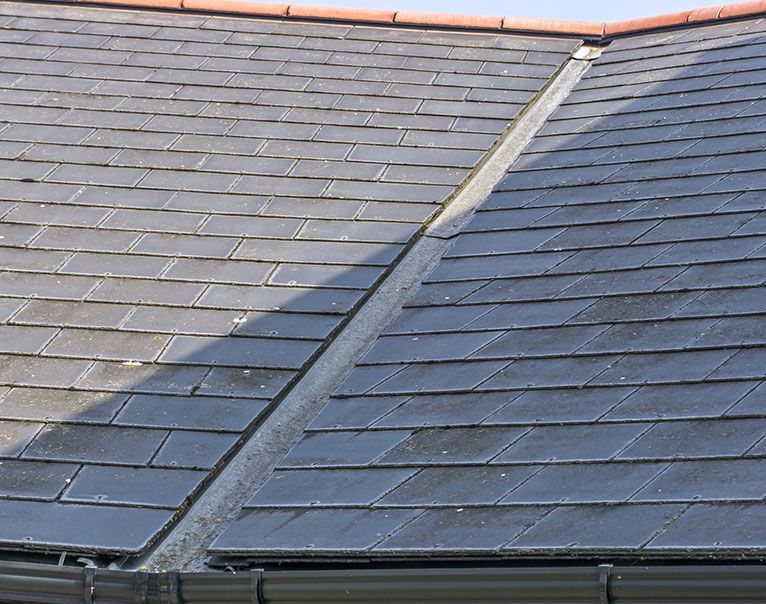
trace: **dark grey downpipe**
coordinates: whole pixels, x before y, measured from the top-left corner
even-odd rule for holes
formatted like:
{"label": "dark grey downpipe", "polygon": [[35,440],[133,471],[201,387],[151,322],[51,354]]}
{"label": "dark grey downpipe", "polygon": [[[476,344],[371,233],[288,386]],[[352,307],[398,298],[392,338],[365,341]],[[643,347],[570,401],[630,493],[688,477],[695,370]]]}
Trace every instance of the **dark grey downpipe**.
{"label": "dark grey downpipe", "polygon": [[270,570],[233,573],[212,572],[194,573],[152,573],[66,567],[38,564],[3,562],[0,566],[0,601],[33,604],[237,604],[242,603],[263,604],[352,603],[363,604],[467,603],[560,604],[683,604],[764,604],[766,600],[766,565],[634,566],[488,567],[423,569]]}

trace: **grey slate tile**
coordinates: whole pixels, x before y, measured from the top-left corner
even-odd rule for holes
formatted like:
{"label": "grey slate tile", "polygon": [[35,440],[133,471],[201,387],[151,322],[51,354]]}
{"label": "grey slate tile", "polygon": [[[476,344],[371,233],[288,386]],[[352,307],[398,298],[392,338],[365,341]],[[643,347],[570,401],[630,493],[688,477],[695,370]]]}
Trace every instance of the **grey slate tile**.
{"label": "grey slate tile", "polygon": [[516,397],[496,413],[485,420],[485,424],[525,424],[562,422],[594,421],[605,415],[609,418],[613,413],[607,413],[633,392],[632,388],[589,388],[528,390]]}
{"label": "grey slate tile", "polygon": [[[594,299],[578,299],[576,300],[562,300],[512,303],[500,305],[469,324],[470,328],[477,329],[506,329],[520,327],[532,327],[553,326],[565,323],[575,317],[587,316],[587,311],[594,303]],[[482,310],[487,310],[487,306],[478,308]]]}
{"label": "grey slate tile", "polygon": [[[658,463],[633,463],[611,464],[588,464],[550,465],[545,467],[502,499],[501,503],[526,504],[591,503],[613,503],[626,501],[666,468],[668,464]],[[594,489],[594,484],[608,484],[609,489]]]}
{"label": "grey slate tile", "polygon": [[700,504],[691,507],[679,518],[648,544],[646,549],[657,551],[672,549],[680,549],[686,551],[697,549],[711,550],[744,549],[759,547],[762,541],[758,527],[763,526],[765,509],[762,503],[755,504]]}
{"label": "grey slate tile", "polygon": [[176,279],[182,281],[220,282],[229,283],[260,284],[272,269],[273,265],[266,263],[213,259],[189,258],[180,257],[175,259],[163,275],[167,279]]}
{"label": "grey slate tile", "polygon": [[74,421],[80,423],[108,423],[127,400],[128,396],[109,392],[92,392],[43,388],[30,388],[16,387],[0,399],[0,417],[7,419],[16,419],[34,421]]}
{"label": "grey slate tile", "polygon": [[410,436],[410,431],[402,430],[392,430],[388,431],[362,432],[330,432],[308,433],[297,443],[282,461],[280,465],[286,468],[298,467],[349,465],[366,465],[372,462],[384,453]]}
{"label": "grey slate tile", "polygon": [[[77,382],[78,387],[89,389],[100,389],[121,392],[136,392],[166,394],[189,394],[201,384],[209,369],[191,366],[162,366],[154,364],[145,364],[98,361],[94,363],[78,361],[84,365],[80,372],[82,376]],[[59,361],[58,359],[42,359],[50,362]],[[65,364],[71,367],[74,362],[70,361]],[[61,384],[68,386],[73,384]]]}
{"label": "grey slate tile", "polygon": [[113,232],[96,229],[81,229],[70,227],[63,227],[49,226],[34,240],[33,247],[68,250],[78,250],[112,252],[125,251],[138,239],[138,233],[125,231],[121,232]]}
{"label": "grey slate tile", "polygon": [[732,419],[715,421],[706,420],[662,423],[655,424],[632,444],[619,454],[620,459],[707,457],[726,456],[740,456],[763,437],[766,432],[766,427],[763,422],[756,419]]}
{"label": "grey slate tile", "polygon": [[455,505],[488,504],[496,503],[507,493],[528,479],[540,469],[535,466],[456,466],[452,467],[431,467],[425,468],[384,497],[378,503],[383,506],[408,505],[428,506],[433,505]]}
{"label": "grey slate tile", "polygon": [[263,401],[196,396],[188,397],[153,395],[133,395],[122,408],[112,423],[122,425],[171,428],[202,429],[228,431],[242,431],[264,411],[266,406]]}
{"label": "grey slate tile", "polygon": [[184,502],[185,494],[193,491],[200,483],[205,476],[203,472],[187,470],[167,470],[148,468],[123,468],[100,466],[84,466],[63,495],[62,501],[69,502],[92,503],[118,505],[122,504],[174,508],[180,507]]}
{"label": "grey slate tile", "polygon": [[42,424],[29,422],[15,421],[0,421],[0,454],[4,457],[17,457],[25,450],[36,435],[43,426]]}
{"label": "grey slate tile", "polygon": [[447,392],[471,390],[499,371],[507,364],[503,361],[475,361],[471,362],[456,362],[432,364],[412,364],[399,371],[402,365],[393,365],[385,366],[389,371],[385,374],[381,368],[371,368],[382,370],[378,380],[383,380],[386,375],[393,375],[373,388],[372,392],[382,394],[431,392]]}
{"label": "grey slate tile", "polygon": [[283,340],[251,337],[245,338],[222,338],[203,336],[190,336],[180,335],[174,337],[160,358],[160,362],[215,366],[219,365],[241,367],[269,367],[285,369],[298,369],[308,360],[318,347],[316,343],[312,342],[282,339]]}
{"label": "grey slate tile", "polygon": [[379,468],[363,470],[296,470],[280,471],[271,476],[246,503],[244,507],[280,506],[320,506],[325,503],[355,505],[369,505],[412,475],[412,470],[393,468]]}
{"label": "grey slate tile", "polygon": [[[727,415],[735,416],[752,414],[757,415],[761,414],[766,401],[766,387],[762,381],[746,395],[735,405],[727,411]],[[743,385],[751,386],[752,382],[744,382]]]}
{"label": "grey slate tile", "polygon": [[447,429],[429,428],[418,431],[386,453],[378,460],[379,464],[432,465],[441,463],[486,462],[525,434],[526,430],[522,428],[453,428]]}
{"label": "grey slate tile", "polygon": [[[510,358],[551,355],[566,355],[581,350],[588,350],[593,339],[598,337],[605,329],[601,326],[576,326],[572,327],[546,328],[542,329],[528,329],[508,331],[479,350],[470,355],[473,358]],[[489,333],[497,336],[497,331]]]}
{"label": "grey slate tile", "polygon": [[65,464],[7,459],[0,461],[0,469],[3,473],[3,481],[0,487],[0,495],[4,498],[16,498],[21,499],[28,498],[52,501],[67,487],[68,482],[80,467],[74,464]]}
{"label": "grey slate tile", "polygon": [[73,386],[78,380],[91,366],[91,362],[87,361],[24,356],[0,355],[0,383],[12,385],[50,387],[55,388],[67,388]]}
{"label": "grey slate tile", "polygon": [[269,279],[269,284],[274,285],[303,286],[327,287],[363,289],[372,286],[382,274],[382,270],[376,267],[342,266],[321,266],[306,264],[282,264],[272,274]]}
{"label": "grey slate tile", "polygon": [[73,327],[115,328],[130,314],[132,307],[128,305],[120,304],[80,302],[49,300],[30,300],[21,311],[14,316],[14,321],[18,323],[37,325],[51,325]]}
{"label": "grey slate tile", "polygon": [[[397,428],[402,427],[416,428],[430,426],[474,425],[491,415],[509,401],[515,399],[516,393],[464,393],[466,394],[425,395],[412,397],[408,400],[399,399],[403,404],[373,423],[375,427]],[[378,398],[371,398],[366,400],[367,405],[374,408]]]}
{"label": "grey slate tile", "polygon": [[581,312],[568,320],[572,323],[610,322],[633,321],[647,319],[663,319],[674,315],[701,294],[697,292],[679,292],[677,293],[664,293],[627,296],[615,296],[605,297],[589,305]]}
{"label": "grey slate tile", "polygon": [[429,510],[376,546],[375,551],[381,552],[438,551],[472,552],[477,551],[492,552],[522,533],[536,522],[547,510],[542,507],[529,506],[508,508],[498,507],[491,508],[443,509]]}
{"label": "grey slate tile", "polygon": [[320,313],[345,314],[361,297],[359,292],[345,289],[284,287],[219,285],[214,284],[209,286],[196,303],[197,306],[204,307],[231,309]]}
{"label": "grey slate tile", "polygon": [[[412,336],[408,335],[383,337],[379,339],[359,362],[365,364],[372,364],[392,362],[437,361],[441,360],[460,359],[470,356],[474,352],[497,338],[499,334],[495,332],[483,333],[456,333]],[[499,356],[490,354],[486,355],[479,354],[478,356]]]}
{"label": "grey slate tile", "polygon": [[331,398],[309,425],[310,429],[315,430],[339,428],[340,429],[361,429],[365,428],[397,407],[410,398],[406,396],[378,396],[374,397]]}
{"label": "grey slate tile", "polygon": [[600,424],[535,427],[492,461],[496,463],[505,463],[563,461],[609,460],[613,458],[650,427],[651,424],[629,423],[627,424]]}
{"label": "grey slate tile", "polygon": [[507,545],[505,549],[543,550],[564,549],[568,551],[587,550],[599,551],[608,550],[621,550],[634,551],[650,540],[654,533],[663,527],[683,510],[683,506],[673,505],[635,505],[631,506],[578,506],[557,508],[525,533]]}
{"label": "grey slate tile", "polygon": [[138,553],[147,547],[152,537],[166,525],[172,515],[170,511],[138,508],[85,505],[62,505],[58,503],[2,500],[0,504],[0,516],[6,529],[2,537],[3,543],[18,548],[27,548],[31,546],[54,548],[73,548],[78,550]]}
{"label": "grey slate tile", "polygon": [[122,329],[154,333],[181,333],[207,335],[229,335],[236,326],[235,319],[239,319],[240,313],[236,311],[222,311],[202,309],[186,309],[163,307],[142,306],[134,310],[122,325]]}
{"label": "grey slate tile", "polygon": [[74,329],[64,328],[45,348],[43,354],[52,356],[131,361],[152,361],[159,355],[169,340],[168,336],[122,332],[111,332],[89,329]]}
{"label": "grey slate tile", "polygon": [[210,432],[198,432],[173,430],[157,453],[152,462],[152,466],[174,468],[205,469],[209,470],[218,464],[226,453],[237,440],[237,436],[232,434],[222,434]]}
{"label": "grey slate tile", "polygon": [[711,338],[707,335],[710,330],[715,330],[716,320],[691,319],[655,322],[629,323],[614,325],[584,345],[579,351],[584,353],[619,352],[643,352],[661,349],[666,350],[675,350],[689,347],[705,346],[705,340],[710,344]]}
{"label": "grey slate tile", "polygon": [[489,306],[445,306],[443,307],[405,308],[386,329],[384,333],[389,334],[401,333],[406,334],[411,333],[449,331],[457,331],[475,322],[480,317],[495,307]]}
{"label": "grey slate tile", "polygon": [[705,350],[688,352],[642,353],[625,355],[599,375],[593,379],[593,384],[633,384],[699,380],[710,374],[732,356],[731,351],[721,350]]}
{"label": "grey slate tile", "polygon": [[69,461],[106,462],[128,464],[142,464],[149,461],[164,439],[167,433],[160,430],[148,430],[102,426],[48,424],[40,432],[24,453],[24,458]]}
{"label": "grey slate tile", "polygon": [[622,402],[606,414],[605,418],[610,420],[657,419],[677,419],[687,417],[719,417],[753,388],[755,382],[720,383],[710,382],[702,383],[668,384],[663,385],[643,386],[637,389]]}
{"label": "grey slate tile", "polygon": [[581,356],[577,357],[561,357],[542,359],[522,359],[514,361],[482,384],[482,388],[493,389],[508,389],[550,386],[567,387],[581,387],[588,383],[612,383],[600,381],[600,376],[608,372],[613,365],[619,358],[615,356]]}
{"label": "grey slate tile", "polygon": [[214,396],[229,396],[259,398],[271,398],[277,395],[282,389],[287,384],[295,377],[296,372],[276,369],[255,369],[225,368],[215,367],[207,373],[199,386],[199,393]]}
{"label": "grey slate tile", "polygon": [[46,345],[56,334],[58,330],[48,327],[27,327],[8,325],[0,325],[0,353],[11,353],[34,354],[40,352]]}
{"label": "grey slate tile", "polygon": [[267,510],[253,509],[245,512],[216,539],[208,551],[226,553],[240,551],[253,551],[253,542],[261,552],[309,552],[313,554],[324,552],[362,552],[367,550],[403,524],[417,516],[417,510],[361,510],[357,509],[339,510]]}
{"label": "grey slate tile", "polygon": [[135,257],[128,255],[111,255],[87,252],[78,252],[71,257],[62,268],[62,272],[75,274],[147,278],[158,277],[163,270],[169,263],[168,258],[153,258],[145,257],[137,261]]}
{"label": "grey slate tile", "polygon": [[150,304],[189,305],[195,301],[205,289],[204,285],[192,283],[161,282],[149,280],[114,278],[108,278],[103,281],[92,293],[88,298],[92,301],[99,301]]}
{"label": "grey slate tile", "polygon": [[237,335],[246,336],[276,336],[286,338],[290,337],[304,339],[324,339],[340,322],[339,317],[317,314],[310,314],[255,312],[251,312],[244,316],[245,321],[238,324],[233,332]]}
{"label": "grey slate tile", "polygon": [[631,498],[636,501],[683,501],[728,500],[761,500],[766,492],[766,482],[764,484],[763,459],[739,459],[737,460],[716,460],[677,462],[670,465],[668,469],[655,478],[640,491]]}
{"label": "grey slate tile", "polygon": [[759,378],[764,377],[764,365],[763,361],[766,354],[766,348],[753,348],[749,349],[744,349],[739,351],[709,376],[713,379],[726,378]]}

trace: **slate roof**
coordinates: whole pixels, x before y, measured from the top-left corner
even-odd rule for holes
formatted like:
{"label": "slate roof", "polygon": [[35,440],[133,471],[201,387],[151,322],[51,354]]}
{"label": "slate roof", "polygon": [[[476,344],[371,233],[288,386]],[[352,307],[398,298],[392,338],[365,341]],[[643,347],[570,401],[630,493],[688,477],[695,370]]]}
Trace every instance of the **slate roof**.
{"label": "slate roof", "polygon": [[[267,413],[365,297],[425,223],[462,182],[509,123],[580,43],[574,39],[340,24],[4,2],[0,6],[0,458],[0,547],[137,554],[154,541]],[[395,469],[363,475],[393,486],[413,471]],[[385,449],[410,432],[384,431],[364,437]],[[367,444],[352,461],[337,447],[338,462],[368,463]],[[414,516],[411,510],[384,513],[398,520]],[[364,505],[375,494],[359,489]]]}
{"label": "slate roof", "polygon": [[521,156],[443,258],[236,520],[213,544],[211,553],[255,558],[333,556],[372,558],[589,556],[759,558],[766,549],[766,348],[766,291],[766,149],[766,20],[752,20],[641,35],[612,41]]}

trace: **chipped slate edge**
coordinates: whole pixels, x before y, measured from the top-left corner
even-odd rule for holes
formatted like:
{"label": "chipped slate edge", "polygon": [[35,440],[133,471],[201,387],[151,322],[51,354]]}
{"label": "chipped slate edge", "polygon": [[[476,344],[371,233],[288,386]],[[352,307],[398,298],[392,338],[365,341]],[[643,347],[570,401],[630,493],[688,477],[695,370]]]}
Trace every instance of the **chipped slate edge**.
{"label": "chipped slate edge", "polygon": [[236,518],[241,507],[266,479],[299,438],[330,396],[343,381],[420,284],[422,279],[433,270],[452,243],[452,238],[468,220],[522,150],[579,80],[599,52],[583,45],[569,58],[501,136],[499,142],[489,151],[485,160],[447,202],[446,208],[428,226],[420,237],[399,259],[392,270],[341,331],[246,442],[239,449],[170,531],[144,556],[130,563],[130,569],[180,568],[187,570],[204,569],[208,546],[218,534]]}
{"label": "chipped slate edge", "polygon": [[509,32],[583,36],[593,40],[605,40],[618,36],[688,25],[695,25],[754,16],[766,13],[766,0],[760,0],[708,7],[632,20],[608,23],[505,16],[499,17],[404,11],[375,10],[260,2],[251,0],[60,0],[70,4],[85,4],[164,9],[183,9],[221,14],[226,13],[273,17],[286,17],[376,24],[437,27],[473,30],[497,30]]}

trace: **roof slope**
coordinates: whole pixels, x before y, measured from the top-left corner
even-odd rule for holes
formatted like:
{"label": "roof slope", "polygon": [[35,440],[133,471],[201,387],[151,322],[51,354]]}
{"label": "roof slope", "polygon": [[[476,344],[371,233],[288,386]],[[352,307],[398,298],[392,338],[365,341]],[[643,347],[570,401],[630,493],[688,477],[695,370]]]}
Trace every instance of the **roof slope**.
{"label": "roof slope", "polygon": [[762,556],[766,550],[766,347],[766,219],[766,132],[766,21],[750,21],[640,36],[612,42],[537,136],[399,316],[395,318],[267,482],[250,500],[239,519],[212,544],[211,553],[268,557],[353,555],[366,557],[479,556]]}
{"label": "roof slope", "polygon": [[0,545],[7,548],[39,548],[136,553],[148,545],[270,408],[445,199],[449,197],[515,115],[579,43],[575,40],[442,32],[3,2],[0,6],[0,417]]}

